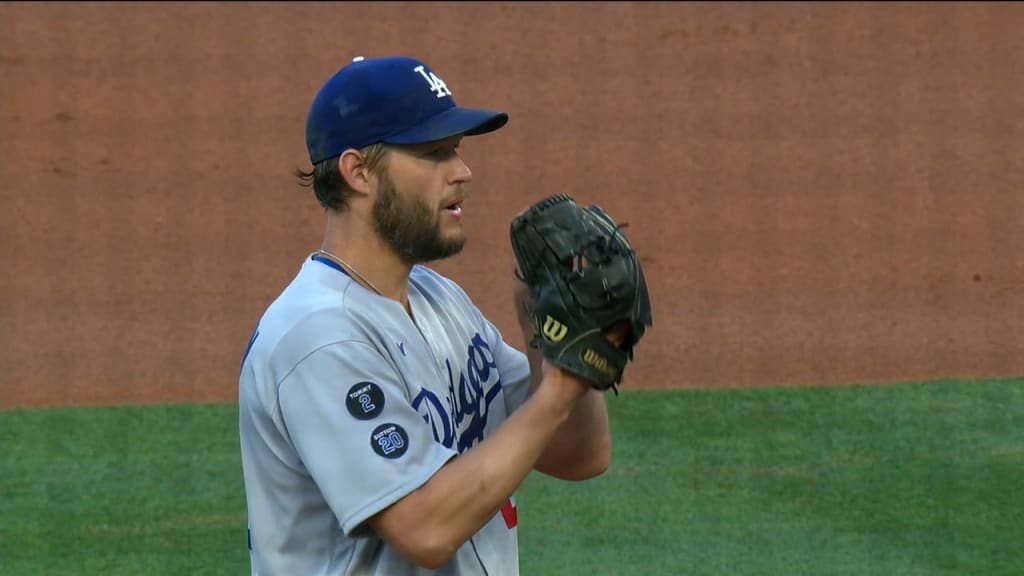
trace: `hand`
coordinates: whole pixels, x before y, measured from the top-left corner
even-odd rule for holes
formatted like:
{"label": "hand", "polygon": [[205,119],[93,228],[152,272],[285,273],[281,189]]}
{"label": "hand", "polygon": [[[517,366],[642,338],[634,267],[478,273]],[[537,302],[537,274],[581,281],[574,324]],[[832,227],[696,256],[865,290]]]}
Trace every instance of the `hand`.
{"label": "hand", "polygon": [[575,403],[593,388],[592,384],[583,378],[564,369],[544,359],[541,364],[542,380],[544,386],[557,390],[561,395],[563,402]]}
{"label": "hand", "polygon": [[[605,335],[608,340],[617,347],[620,347],[627,339],[630,330],[628,321],[620,321],[605,331]],[[567,376],[584,383],[589,387],[593,388],[593,383],[569,372],[562,370]],[[548,363],[545,359],[545,365]]]}
{"label": "hand", "polygon": [[[544,359],[542,363],[542,375],[545,380],[556,380],[565,382],[564,386],[568,387],[570,395],[577,399],[593,388],[592,383],[583,378],[557,366]],[[620,321],[607,330],[605,334],[609,341],[618,347],[625,341],[629,331],[629,324],[625,321]]]}
{"label": "hand", "polygon": [[605,331],[605,335],[611,343],[618,347],[620,347],[625,342],[630,331],[629,321],[620,320]]}

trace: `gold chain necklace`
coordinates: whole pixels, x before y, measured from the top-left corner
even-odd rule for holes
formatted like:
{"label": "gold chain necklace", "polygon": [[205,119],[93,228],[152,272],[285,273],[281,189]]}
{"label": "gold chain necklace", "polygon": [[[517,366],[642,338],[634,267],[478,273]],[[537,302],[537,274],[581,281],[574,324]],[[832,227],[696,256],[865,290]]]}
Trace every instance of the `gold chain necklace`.
{"label": "gold chain necklace", "polygon": [[375,286],[358,272],[352,265],[340,257],[322,248],[320,248],[317,253],[328,257],[342,265],[362,282],[370,288],[377,294],[383,296],[382,292]]}

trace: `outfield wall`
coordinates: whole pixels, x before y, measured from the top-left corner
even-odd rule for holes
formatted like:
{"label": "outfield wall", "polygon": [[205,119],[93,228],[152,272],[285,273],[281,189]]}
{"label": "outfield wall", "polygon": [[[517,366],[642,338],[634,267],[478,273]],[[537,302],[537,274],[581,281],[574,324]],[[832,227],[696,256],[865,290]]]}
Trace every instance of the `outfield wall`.
{"label": "outfield wall", "polygon": [[513,213],[542,196],[563,191],[602,205],[628,228],[647,268],[656,322],[626,374],[629,388],[816,384],[1024,374],[1024,229],[1021,225],[1024,179],[1024,4],[991,4],[411,3],[279,4],[1,4],[0,10],[0,330],[3,406],[72,403],[232,400],[239,358],[258,315],[320,241],[323,217],[310,192],[295,185],[291,169],[304,166],[304,111],[321,80],[355,55],[413,54],[431,63],[462,104],[505,109],[512,120],[500,133],[468,141],[462,150],[476,177],[465,220],[472,238],[463,255],[436,266],[460,281],[515,343],[507,224]]}

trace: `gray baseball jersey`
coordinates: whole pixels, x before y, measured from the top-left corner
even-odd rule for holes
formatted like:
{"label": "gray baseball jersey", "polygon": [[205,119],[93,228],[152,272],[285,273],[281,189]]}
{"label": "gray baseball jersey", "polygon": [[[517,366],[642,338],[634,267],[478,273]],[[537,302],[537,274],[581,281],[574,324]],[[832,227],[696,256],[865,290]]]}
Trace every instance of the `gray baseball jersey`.
{"label": "gray baseball jersey", "polygon": [[434,572],[407,562],[363,522],[425,483],[448,460],[483,440],[523,403],[528,395],[529,367],[525,355],[508,344],[457,284],[425,266],[413,267],[408,287],[412,318],[400,304],[363,288],[330,259],[307,257],[294,279],[263,314],[246,349],[239,376],[239,429],[248,518],[250,556],[253,575],[424,575],[518,575],[517,523],[514,497],[443,566]]}

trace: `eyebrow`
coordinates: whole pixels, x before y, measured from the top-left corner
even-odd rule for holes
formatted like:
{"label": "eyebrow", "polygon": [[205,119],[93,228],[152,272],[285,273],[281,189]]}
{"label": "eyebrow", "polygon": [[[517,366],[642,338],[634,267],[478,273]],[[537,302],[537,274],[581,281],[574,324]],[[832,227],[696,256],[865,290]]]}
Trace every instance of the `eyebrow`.
{"label": "eyebrow", "polygon": [[443,139],[420,143],[407,145],[397,145],[397,147],[412,150],[422,150],[431,149],[444,146],[457,146],[461,144],[462,138],[460,137],[457,138],[452,137]]}

